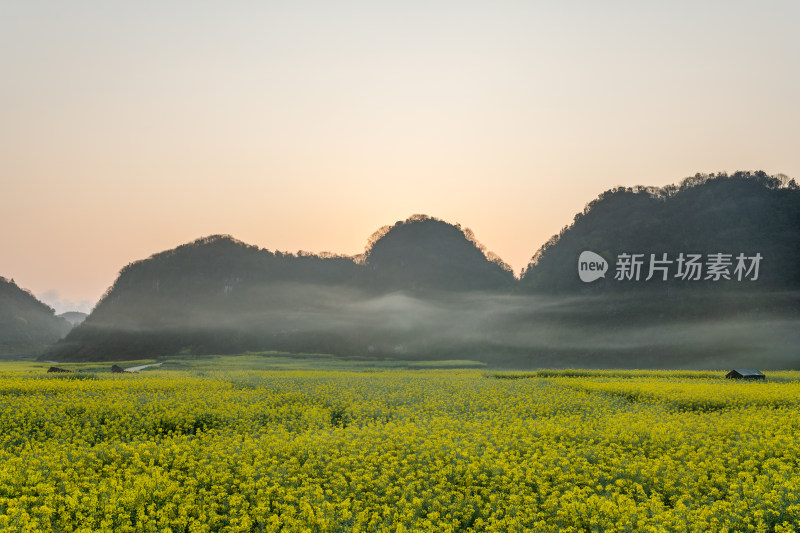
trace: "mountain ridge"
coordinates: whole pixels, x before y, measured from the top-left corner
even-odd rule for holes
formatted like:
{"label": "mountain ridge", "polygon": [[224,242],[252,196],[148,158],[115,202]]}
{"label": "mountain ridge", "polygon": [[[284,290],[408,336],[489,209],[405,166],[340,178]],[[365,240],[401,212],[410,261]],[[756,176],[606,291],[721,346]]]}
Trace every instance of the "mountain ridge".
{"label": "mountain ridge", "polygon": [[[662,187],[619,187],[604,192],[577,214],[573,221],[539,248],[520,277],[521,286],[528,291],[569,292],[587,288],[572,272],[563,272],[564,265],[575,265],[580,253],[585,250],[597,252],[608,260],[617,257],[621,253],[666,254],[675,260],[681,253],[712,252],[760,254],[765,258],[761,286],[800,288],[800,200],[800,188],[795,181],[783,176],[770,176],[763,172],[738,172],[729,176],[725,173],[705,175],[699,174],[684,180],[679,184]],[[591,285],[592,290],[625,287],[608,277]],[[680,284],[671,279],[669,284],[650,282],[651,286],[679,288]]]}
{"label": "mountain ridge", "polygon": [[[800,189],[794,181],[760,172],[696,176],[667,187],[616,188],[599,195],[563,231],[540,248],[518,281],[504,262],[486,250],[468,229],[422,214],[376,230],[359,256],[276,252],[246,244],[226,234],[204,237],[127,265],[84,323],[72,330],[48,357],[58,360],[155,356],[178,353],[230,353],[265,350],[320,352],[369,357],[440,357],[443,353],[468,354],[485,361],[530,365],[604,360],[609,364],[660,365],[677,346],[688,355],[700,344],[685,346],[665,337],[659,347],[638,343],[636,359],[617,357],[623,337],[639,335],[631,329],[688,320],[725,320],[751,314],[760,324],[751,337],[756,346],[786,334],[762,325],[775,318],[796,320],[799,305],[794,291],[800,289],[797,237],[800,233]],[[760,283],[745,285],[728,280],[681,283],[673,279],[640,283],[615,281],[611,275],[590,284],[578,280],[577,262],[580,251],[593,250],[612,260],[619,251],[676,253],[702,250],[756,252],[759,245],[767,258]],[[543,295],[565,296],[558,304],[541,305]],[[745,349],[722,341],[713,351]],[[775,349],[782,358],[788,351],[785,342]],[[599,341],[595,349],[584,337]]]}
{"label": "mountain ridge", "polygon": [[8,279],[0,276],[0,358],[23,358],[36,356],[43,352],[48,346],[64,336],[70,330],[71,326],[66,320],[55,316],[55,310],[39,300],[29,291],[19,287],[13,279]]}

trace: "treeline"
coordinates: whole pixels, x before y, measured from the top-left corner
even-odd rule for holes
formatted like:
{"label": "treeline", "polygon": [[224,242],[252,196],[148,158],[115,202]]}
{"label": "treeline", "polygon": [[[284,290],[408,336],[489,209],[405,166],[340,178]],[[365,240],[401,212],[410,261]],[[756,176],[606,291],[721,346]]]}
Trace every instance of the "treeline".
{"label": "treeline", "polygon": [[39,301],[29,292],[17,286],[13,279],[0,278],[0,358],[14,358],[38,355],[47,347],[62,337],[70,330],[71,326],[66,320],[56,317],[53,309]]}
{"label": "treeline", "polygon": [[770,176],[763,172],[738,172],[733,174],[698,174],[675,185],[663,187],[619,187],[605,192],[576,215],[573,222],[539,248],[520,277],[523,290],[552,292],[595,291],[642,289],[645,285],[662,290],[696,289],[701,286],[708,290],[723,288],[727,290],[752,289],[752,284],[731,282],[723,278],[716,281],[701,279],[699,283],[688,283],[672,274],[665,283],[658,276],[644,283],[645,272],[639,282],[619,283],[612,268],[606,277],[589,285],[582,283],[576,274],[577,259],[583,250],[594,251],[610,261],[625,253],[642,253],[646,262],[653,253],[659,260],[665,254],[673,262],[682,254],[732,254],[732,262],[740,252],[747,257],[762,256],[757,288],[776,290],[797,289],[800,285],[800,186],[785,176]]}
{"label": "treeline", "polygon": [[390,227],[381,228],[370,240],[364,254],[354,257],[331,254],[291,253],[269,250],[246,244],[228,235],[217,235],[205,237],[125,266],[115,283],[105,294],[95,309],[95,313],[107,312],[121,297],[130,293],[189,298],[211,292],[225,297],[232,294],[247,298],[247,289],[254,285],[296,283],[347,287],[374,292],[398,290],[418,291],[465,290],[497,290],[513,288],[516,281],[510,268],[500,260],[490,256],[475,239],[471,231],[432,217],[417,215]]}
{"label": "treeline", "polygon": [[[222,235],[207,237],[126,266],[89,318],[46,355],[53,359],[118,359],[179,353],[230,353],[265,350],[330,353],[368,357],[471,358],[514,366],[601,364],[607,366],[674,366],[711,353],[729,353],[761,347],[785,363],[790,342],[800,341],[785,320],[796,321],[800,304],[800,187],[786,177],[742,172],[733,174],[697,175],[674,186],[618,188],[603,193],[574,218],[574,222],[538,250],[518,280],[506,264],[480,244],[470,230],[422,214],[380,229],[370,238],[364,253],[356,257],[268,251]],[[624,253],[669,258],[671,269],[680,254],[705,256],[718,253],[762,258],[757,281],[732,278],[686,280],[669,273],[668,279],[615,279],[615,260]],[[745,341],[715,325],[714,345],[697,333],[679,339],[661,329],[648,340],[638,332],[667,324],[736,321],[736,335],[749,328],[744,316],[759,324]],[[610,263],[605,277],[586,284],[578,278],[578,257],[585,249],[598,253]]]}

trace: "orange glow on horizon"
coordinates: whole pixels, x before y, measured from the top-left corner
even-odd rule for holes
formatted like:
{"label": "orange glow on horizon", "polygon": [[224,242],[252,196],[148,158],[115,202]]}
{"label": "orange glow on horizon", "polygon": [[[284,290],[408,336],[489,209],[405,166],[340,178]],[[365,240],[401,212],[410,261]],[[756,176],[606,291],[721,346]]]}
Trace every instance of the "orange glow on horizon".
{"label": "orange glow on horizon", "polygon": [[558,6],[537,4],[381,5],[360,2],[335,6],[318,1],[306,6],[194,4],[190,14],[175,6],[113,6],[98,2],[56,5],[33,0],[5,3],[0,13],[0,58],[5,74],[0,90],[0,228],[0,274],[39,295],[56,290],[61,300],[96,301],[125,264],[206,235],[227,233],[247,243],[274,250],[358,254],[377,228],[420,212],[472,229],[479,241],[519,272],[537,249],[601,192],[617,185],[666,185],[698,172],[757,170],[800,177],[800,152],[797,148],[800,37],[792,24],[800,18],[800,6],[794,1],[719,7],[689,3]]}

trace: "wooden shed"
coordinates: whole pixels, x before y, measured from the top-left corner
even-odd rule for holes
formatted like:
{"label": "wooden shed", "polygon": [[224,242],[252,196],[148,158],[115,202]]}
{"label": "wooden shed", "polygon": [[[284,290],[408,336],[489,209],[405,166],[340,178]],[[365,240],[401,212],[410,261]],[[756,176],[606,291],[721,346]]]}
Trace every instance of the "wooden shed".
{"label": "wooden shed", "polygon": [[729,372],[726,376],[726,378],[731,379],[741,379],[750,381],[757,380],[765,380],[765,375],[759,371],[755,369],[734,369]]}

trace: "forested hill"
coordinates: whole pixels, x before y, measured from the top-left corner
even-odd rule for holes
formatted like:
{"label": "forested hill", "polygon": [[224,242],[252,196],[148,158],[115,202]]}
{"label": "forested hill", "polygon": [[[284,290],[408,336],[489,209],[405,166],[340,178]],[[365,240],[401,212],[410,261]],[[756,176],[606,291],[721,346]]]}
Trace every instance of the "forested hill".
{"label": "forested hill", "polygon": [[37,299],[29,292],[18,287],[14,281],[0,277],[0,357],[20,357],[37,355],[46,347],[65,335],[70,330],[71,326],[66,320],[55,316],[54,310]]}
{"label": "forested hill", "polygon": [[[697,175],[665,188],[646,187],[618,188],[604,192],[575,217],[573,222],[541,247],[522,274],[520,286],[526,291],[553,292],[636,290],[646,287],[676,289],[686,288],[783,290],[800,288],[800,189],[794,181],[782,176],[770,176],[762,172],[738,172],[731,175],[723,174]],[[578,275],[578,261],[581,253],[588,250],[597,253],[609,263],[606,277],[589,283],[582,282]],[[679,262],[681,253],[686,260],[690,254],[701,255],[701,280],[694,280],[695,275],[682,277]],[[630,268],[618,276],[618,260],[621,254],[641,254],[640,280],[636,280]],[[707,271],[709,264],[719,252],[730,280]],[[758,279],[754,280],[754,270],[746,276],[756,254],[760,254]],[[657,261],[667,260],[654,265],[666,269],[667,281],[663,269],[655,269],[649,282],[651,253]],[[743,254],[745,268],[740,279],[736,270],[739,254]],[[623,255],[624,263],[632,261]]]}
{"label": "forested hill", "polygon": [[[665,188],[636,187],[608,190],[576,216],[574,222],[541,248],[518,281],[504,263],[479,244],[470,230],[421,214],[376,231],[359,257],[272,252],[223,236],[206,237],[126,266],[90,316],[43,357],[55,360],[102,360],[174,355],[263,351],[317,352],[360,357],[400,357],[422,359],[469,358],[521,368],[562,366],[697,367],[737,364],[747,369],[767,360],[772,367],[795,367],[800,334],[800,191],[795,182],[759,172],[698,176]],[[609,263],[605,277],[583,282],[579,276],[579,256],[589,250]],[[638,280],[630,276],[615,280],[618,263],[625,254],[641,259]],[[681,258],[695,257],[701,275],[687,279],[677,276]],[[650,277],[651,256],[663,261]],[[739,255],[747,268],[736,270]],[[758,275],[752,267],[759,256]]]}
{"label": "forested hill", "polygon": [[451,291],[508,289],[516,284],[511,268],[477,241],[471,231],[425,215],[415,215],[407,220],[379,229],[371,238],[363,260],[368,270],[366,276],[368,284],[382,290],[447,290]]}
{"label": "forested hill", "polygon": [[243,243],[226,234],[206,237],[128,265],[122,269],[116,281],[100,301],[93,315],[103,315],[131,299],[154,298],[160,301],[167,299],[188,304],[197,299],[219,298],[221,303],[254,296],[251,291],[289,283],[333,287],[348,287],[371,292],[402,291],[461,291],[509,288],[517,283],[510,268],[478,242],[470,230],[425,215],[416,215],[406,220],[380,229],[371,236],[364,254],[355,258],[327,253],[319,254],[274,252]]}
{"label": "forested hill", "polygon": [[[56,360],[138,356],[146,354],[165,354],[187,349],[196,352],[231,352],[255,349],[281,349],[326,351],[350,349],[358,329],[375,330],[365,325],[377,313],[361,307],[365,301],[400,291],[412,297],[511,288],[517,283],[510,269],[478,243],[470,230],[430,217],[419,215],[381,229],[372,236],[363,255],[356,257],[275,252],[248,245],[226,235],[209,236],[126,266],[85,322],[74,329],[49,355]],[[363,350],[368,345],[363,338],[358,342]]]}

